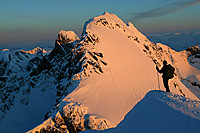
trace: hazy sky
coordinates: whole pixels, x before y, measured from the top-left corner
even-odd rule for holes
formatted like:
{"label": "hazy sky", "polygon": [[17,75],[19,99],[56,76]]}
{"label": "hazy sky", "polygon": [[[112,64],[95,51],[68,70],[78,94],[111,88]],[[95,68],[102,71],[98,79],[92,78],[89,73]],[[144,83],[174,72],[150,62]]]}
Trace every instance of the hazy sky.
{"label": "hazy sky", "polygon": [[67,30],[73,30],[80,36],[84,24],[89,18],[97,16],[103,14],[104,11],[115,14],[125,22],[131,21],[138,29],[144,33],[159,32],[179,31],[192,30],[200,30],[200,0],[0,0],[0,45],[30,41],[49,40],[56,39],[58,33],[60,29]]}

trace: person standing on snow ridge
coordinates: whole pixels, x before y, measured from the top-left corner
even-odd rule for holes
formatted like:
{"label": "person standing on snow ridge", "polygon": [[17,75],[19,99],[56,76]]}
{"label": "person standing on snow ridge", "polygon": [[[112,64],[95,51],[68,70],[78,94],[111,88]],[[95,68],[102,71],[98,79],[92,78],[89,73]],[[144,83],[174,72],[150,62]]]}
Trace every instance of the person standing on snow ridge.
{"label": "person standing on snow ridge", "polygon": [[165,59],[163,62],[163,66],[161,70],[159,70],[159,69],[156,65],[156,69],[159,73],[163,73],[162,77],[163,79],[164,87],[166,88],[166,92],[169,92],[170,93],[168,82],[169,80],[170,79],[174,77],[174,74],[175,68],[170,65],[171,64],[167,65],[167,61]]}

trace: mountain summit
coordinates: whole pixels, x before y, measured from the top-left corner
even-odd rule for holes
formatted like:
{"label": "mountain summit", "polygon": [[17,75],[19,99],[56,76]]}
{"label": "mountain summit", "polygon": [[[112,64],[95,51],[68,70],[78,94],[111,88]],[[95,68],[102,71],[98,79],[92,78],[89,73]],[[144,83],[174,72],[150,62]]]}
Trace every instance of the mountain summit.
{"label": "mountain summit", "polygon": [[[180,80],[191,76],[200,74],[199,70],[189,65],[187,58],[186,52],[177,52],[166,46],[161,44],[155,44],[149,40],[130,23],[126,24],[120,19],[116,15],[105,12],[104,14],[90,19],[85,23],[80,40],[73,31],[60,31],[56,40],[54,49],[49,54],[43,55],[37,58],[37,64],[35,58],[26,62],[32,62],[34,69],[26,70],[23,74],[25,73],[27,81],[21,80],[24,84],[19,90],[19,98],[24,93],[26,94],[26,104],[16,103],[13,104],[13,110],[5,111],[4,116],[6,118],[1,120],[8,124],[11,118],[10,114],[22,111],[19,107],[23,106],[26,110],[27,115],[34,115],[35,118],[28,116],[35,123],[28,127],[29,132],[57,131],[62,132],[76,132],[83,131],[87,129],[99,130],[103,130],[108,128],[115,127],[123,120],[125,115],[151,90],[164,90],[160,75],[158,76],[155,68],[155,64],[161,65],[163,60],[166,60],[176,68],[177,76],[170,81],[170,88],[172,92],[180,95],[184,95],[189,98],[199,100],[198,95],[192,93]],[[42,123],[41,117],[42,113],[48,112],[44,115],[45,121]],[[28,112],[31,108],[35,108],[36,112]],[[190,79],[189,77],[186,84],[190,84]],[[29,91],[25,93],[27,86]],[[16,115],[14,119],[19,119]]]}

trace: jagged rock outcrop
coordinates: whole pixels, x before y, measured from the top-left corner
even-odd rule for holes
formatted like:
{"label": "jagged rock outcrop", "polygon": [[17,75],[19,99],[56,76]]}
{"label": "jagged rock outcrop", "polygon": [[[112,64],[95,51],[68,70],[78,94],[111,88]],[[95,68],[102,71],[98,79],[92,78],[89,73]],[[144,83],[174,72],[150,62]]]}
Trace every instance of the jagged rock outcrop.
{"label": "jagged rock outcrop", "polygon": [[193,66],[194,66],[198,68],[200,68],[199,63],[200,65],[200,50],[199,45],[195,45],[197,46],[190,47],[187,49],[186,50],[188,53],[188,57],[189,55],[188,60]]}
{"label": "jagged rock outcrop", "polygon": [[[150,65],[153,61],[156,65],[161,66],[164,59],[177,68],[177,77],[184,77],[188,75],[181,75],[183,70],[179,70],[179,66],[176,65],[177,62],[176,57],[177,52],[168,47],[161,44],[156,44],[151,42],[130,23],[127,25],[120,20],[119,18],[112,14],[106,13],[104,15],[93,18],[86,22],[84,28],[83,32],[80,39],[70,43],[63,43],[64,37],[58,37],[55,47],[51,54],[49,54],[49,59],[53,67],[49,72],[56,76],[57,84],[57,103],[52,110],[47,113],[46,116],[47,121],[54,118],[59,111],[63,119],[69,121],[65,121],[65,125],[67,125],[67,130],[71,132],[75,132],[82,131],[86,129],[90,129],[101,130],[111,127],[110,121],[105,118],[98,117],[98,115],[89,115],[86,107],[89,108],[86,101],[90,101],[94,99],[89,100],[82,95],[87,95],[87,93],[79,96],[84,97],[81,104],[74,102],[78,99],[79,95],[78,96],[74,96],[76,100],[71,99],[69,102],[67,98],[71,94],[76,93],[82,89],[83,93],[89,89],[97,89],[96,91],[100,90],[104,87],[94,86],[98,88],[94,88],[89,85],[88,86],[82,82],[84,80],[89,82],[89,79],[97,77],[93,75],[102,75],[110,73],[116,73],[111,70],[112,64],[110,62],[114,63],[119,62],[118,65],[121,66],[121,62],[124,62],[121,57],[117,54],[108,62],[106,54],[115,53],[115,47],[119,46],[117,41],[114,43],[109,40],[110,38],[114,38],[111,33],[116,34],[116,38],[119,33],[126,43],[130,43],[135,49],[130,48],[140,56],[142,52],[142,56],[137,58],[141,58],[144,60],[151,60]],[[179,81],[173,79],[172,86],[178,91],[176,92],[183,95],[187,94],[193,96],[189,93],[180,89],[180,87],[184,88]],[[105,84],[111,88],[105,88],[109,90],[117,83],[114,82],[110,87],[107,82]],[[29,132],[37,131],[38,127],[47,125],[42,124]],[[92,84],[101,84],[100,86],[104,85],[96,81]],[[155,81],[148,81],[157,83],[157,78],[155,78]],[[63,108],[67,108],[65,112],[63,114]],[[126,54],[133,58],[135,57],[130,54]],[[125,44],[125,48],[130,46]],[[143,57],[144,52],[147,57]],[[142,62],[137,62],[136,67],[137,65]],[[139,98],[137,93],[135,97]],[[80,112],[84,110],[85,114]],[[145,67],[144,63],[141,67]],[[119,92],[114,92],[112,93],[116,94]],[[107,47],[104,46],[106,42]],[[116,43],[117,46],[112,45]],[[107,103],[109,100],[103,102]],[[115,79],[113,79],[109,82],[111,82]],[[96,100],[98,102],[102,100]],[[114,62],[111,61],[113,58]],[[99,79],[96,80],[102,80],[101,78]],[[110,109],[108,105],[106,106]],[[120,48],[123,50],[123,47]],[[108,80],[110,80],[107,76]],[[133,73],[136,74],[137,72]]]}
{"label": "jagged rock outcrop", "polygon": [[34,83],[30,80],[30,76],[28,75],[32,73],[34,69],[36,69],[41,62],[43,57],[43,54],[47,54],[47,51],[44,50],[38,47],[34,49],[29,51],[19,50],[12,51],[7,49],[3,50],[0,54],[1,59],[0,64],[1,67],[0,72],[0,99],[1,103],[0,108],[0,121],[3,119],[6,113],[14,104],[16,96],[22,93],[20,97],[20,102],[25,105],[27,105],[29,101],[28,94],[29,96],[30,90],[30,89],[34,87]]}

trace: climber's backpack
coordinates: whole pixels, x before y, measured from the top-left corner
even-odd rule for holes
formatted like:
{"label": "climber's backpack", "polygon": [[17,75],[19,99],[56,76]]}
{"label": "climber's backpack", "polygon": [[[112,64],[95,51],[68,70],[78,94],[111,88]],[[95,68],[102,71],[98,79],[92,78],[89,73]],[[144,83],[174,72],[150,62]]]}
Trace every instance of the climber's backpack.
{"label": "climber's backpack", "polygon": [[171,79],[173,78],[175,73],[174,74],[175,68],[174,67],[169,64],[168,66],[167,64],[166,75],[165,74],[166,78]]}

